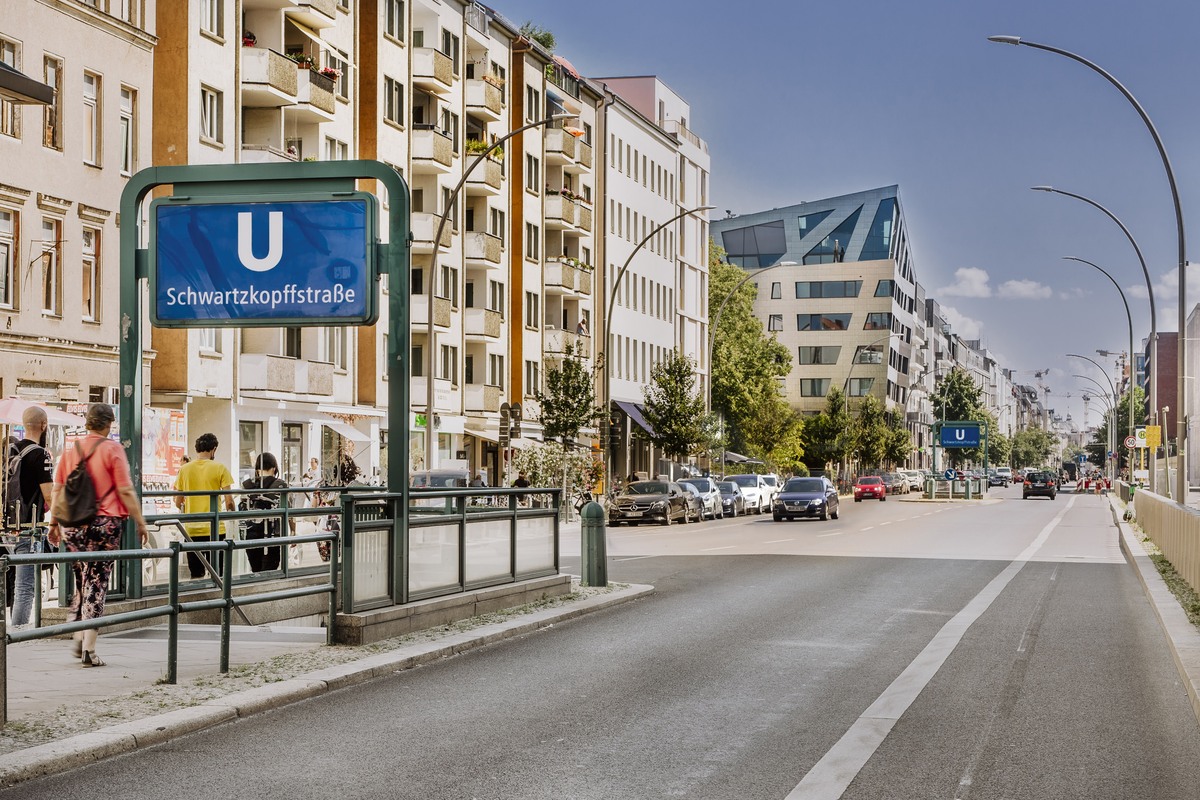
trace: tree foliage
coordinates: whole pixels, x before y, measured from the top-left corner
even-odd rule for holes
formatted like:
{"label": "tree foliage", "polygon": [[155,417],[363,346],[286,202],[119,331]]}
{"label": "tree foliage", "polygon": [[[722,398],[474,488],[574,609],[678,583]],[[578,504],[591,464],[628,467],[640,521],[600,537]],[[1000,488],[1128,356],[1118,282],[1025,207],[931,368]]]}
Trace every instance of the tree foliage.
{"label": "tree foliage", "polygon": [[1039,427],[1035,426],[1017,432],[1013,437],[1012,444],[1012,461],[1015,466],[1020,467],[1030,466],[1035,467],[1046,466],[1054,450],[1056,442],[1054,435]]}
{"label": "tree foliage", "polygon": [[591,365],[581,342],[568,345],[561,361],[547,367],[544,393],[541,389],[535,391],[534,396],[539,406],[539,420],[543,426],[545,439],[576,439],[582,429],[594,426],[603,414],[603,410],[597,406],[595,393],[596,373],[600,366],[599,362]]}
{"label": "tree foliage", "polygon": [[526,21],[519,29],[520,35],[526,38],[536,42],[549,52],[553,52],[556,46],[556,40],[554,34],[549,30],[541,27],[530,21]]}
{"label": "tree foliage", "polygon": [[913,444],[911,432],[905,424],[901,414],[897,413],[891,416],[887,426],[887,435],[884,458],[889,463],[894,466],[902,466],[913,452]]}
{"label": "tree foliage", "polygon": [[692,359],[674,350],[666,358],[655,365],[651,372],[651,380],[644,390],[644,415],[654,432],[647,436],[670,457],[681,459],[698,451],[708,438],[704,397],[697,391],[695,365]]}
{"label": "tree foliage", "polygon": [[[1116,429],[1118,445],[1116,450],[1119,461],[1118,469],[1123,469],[1127,467],[1129,452],[1123,445],[1124,438],[1129,434],[1129,394],[1121,397],[1117,413],[1117,425]],[[1105,421],[1095,430],[1092,442],[1088,445],[1089,457],[1095,464],[1103,464],[1108,443],[1109,427],[1112,417],[1106,414]],[[1135,385],[1133,399],[1135,424],[1144,418],[1146,396],[1142,388]]]}
{"label": "tree foliage", "polygon": [[851,438],[849,434],[850,418],[844,395],[838,387],[832,387],[826,398],[826,407],[819,415],[805,420],[806,443],[805,454],[805,462],[810,469],[829,470],[834,465],[842,463],[848,456],[851,448]]}
{"label": "tree foliage", "polygon": [[566,448],[558,442],[547,441],[514,451],[512,466],[515,471],[524,471],[531,484],[536,487],[560,486],[566,473],[567,485],[577,487],[583,491],[593,491],[603,474],[603,462],[593,454],[583,450]]}
{"label": "tree foliage", "polygon": [[[956,367],[940,379],[930,398],[934,410],[943,421],[971,421],[988,424],[989,435],[995,431],[995,421],[987,411],[982,398],[982,392],[967,372]],[[981,448],[952,448],[946,450],[946,455],[952,465],[959,466],[966,462],[982,462],[984,453]]]}
{"label": "tree foliage", "polygon": [[871,394],[863,398],[853,423],[853,455],[862,465],[873,466],[881,464],[884,460],[888,449],[889,429],[883,406],[880,400]]}

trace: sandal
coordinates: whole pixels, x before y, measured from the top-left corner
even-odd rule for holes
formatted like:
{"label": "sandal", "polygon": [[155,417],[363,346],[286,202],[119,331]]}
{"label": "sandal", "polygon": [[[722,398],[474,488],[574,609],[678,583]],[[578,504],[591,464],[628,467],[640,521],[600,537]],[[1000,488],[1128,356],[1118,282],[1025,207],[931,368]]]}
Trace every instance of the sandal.
{"label": "sandal", "polygon": [[82,657],[82,667],[99,667],[104,666],[107,664],[93,651],[84,651]]}

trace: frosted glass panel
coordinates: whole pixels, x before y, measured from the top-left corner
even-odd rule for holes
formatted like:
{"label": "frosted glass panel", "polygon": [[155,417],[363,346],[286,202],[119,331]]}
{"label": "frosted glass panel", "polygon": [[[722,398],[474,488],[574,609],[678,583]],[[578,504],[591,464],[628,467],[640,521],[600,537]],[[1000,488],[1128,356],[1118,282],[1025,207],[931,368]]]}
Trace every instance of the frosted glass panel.
{"label": "frosted glass panel", "polygon": [[418,593],[441,587],[458,586],[458,529],[456,524],[411,528],[409,535],[409,593]]}
{"label": "frosted glass panel", "polygon": [[388,541],[391,535],[391,527],[379,530],[357,530],[354,539],[353,557],[354,561],[354,603],[358,604],[370,601],[389,597],[388,564]]}
{"label": "frosted glass panel", "polygon": [[466,582],[471,583],[489,579],[510,576],[512,571],[510,552],[510,519],[469,521],[467,525],[466,540]]}
{"label": "frosted glass panel", "polygon": [[517,561],[517,575],[554,568],[554,519],[547,517],[546,518],[522,519],[517,524],[516,563]]}

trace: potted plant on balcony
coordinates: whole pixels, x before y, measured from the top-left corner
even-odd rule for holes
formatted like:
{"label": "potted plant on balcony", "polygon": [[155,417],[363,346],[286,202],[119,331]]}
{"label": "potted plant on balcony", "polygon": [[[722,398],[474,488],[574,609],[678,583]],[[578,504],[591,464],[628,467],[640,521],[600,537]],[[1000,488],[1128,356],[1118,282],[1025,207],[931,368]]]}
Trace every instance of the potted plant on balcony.
{"label": "potted plant on balcony", "polygon": [[493,74],[488,73],[488,74],[483,75],[482,80],[485,82],[490,84],[499,89],[503,89],[506,81],[502,78]]}
{"label": "potted plant on balcony", "polygon": [[320,75],[334,81],[340,79],[341,75],[341,70],[328,66],[326,66],[319,69],[318,71]]}
{"label": "potted plant on balcony", "polygon": [[294,61],[299,68],[312,69],[316,66],[313,56],[303,52],[296,51],[287,53],[286,57]]}
{"label": "potted plant on balcony", "polygon": [[476,139],[467,139],[464,144],[465,150],[468,155],[476,155],[490,151],[489,158],[493,160],[502,160],[504,153],[503,148],[494,146],[486,142]]}

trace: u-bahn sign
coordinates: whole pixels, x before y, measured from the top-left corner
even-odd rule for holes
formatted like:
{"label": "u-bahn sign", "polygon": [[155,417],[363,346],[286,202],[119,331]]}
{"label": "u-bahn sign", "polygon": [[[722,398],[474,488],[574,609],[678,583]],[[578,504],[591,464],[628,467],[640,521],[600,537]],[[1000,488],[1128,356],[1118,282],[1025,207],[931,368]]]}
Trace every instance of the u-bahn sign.
{"label": "u-bahn sign", "polygon": [[165,327],[189,327],[315,325],[353,325],[374,323],[377,313],[375,278],[376,208],[374,196],[359,192],[296,194],[283,201],[276,196],[191,197],[158,199],[151,206],[149,269],[152,323]]}
{"label": "u-bahn sign", "polygon": [[940,429],[940,444],[945,448],[972,448],[979,447],[981,443],[980,425],[972,423],[944,423]]}

